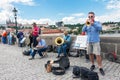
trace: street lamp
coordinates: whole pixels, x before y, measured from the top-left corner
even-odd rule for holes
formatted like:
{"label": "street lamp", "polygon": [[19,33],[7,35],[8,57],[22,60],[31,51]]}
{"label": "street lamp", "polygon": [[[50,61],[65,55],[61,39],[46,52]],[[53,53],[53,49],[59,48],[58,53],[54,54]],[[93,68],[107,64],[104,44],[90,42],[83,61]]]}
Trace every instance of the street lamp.
{"label": "street lamp", "polygon": [[17,28],[17,12],[18,12],[14,6],[14,9],[11,11],[14,13],[15,23],[16,33],[16,35],[18,31]]}

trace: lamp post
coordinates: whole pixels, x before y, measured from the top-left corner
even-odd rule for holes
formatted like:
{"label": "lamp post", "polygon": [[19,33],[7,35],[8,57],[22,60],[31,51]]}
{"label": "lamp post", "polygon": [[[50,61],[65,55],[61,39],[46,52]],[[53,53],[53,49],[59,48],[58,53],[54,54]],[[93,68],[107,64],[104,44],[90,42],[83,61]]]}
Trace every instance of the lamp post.
{"label": "lamp post", "polygon": [[17,12],[18,12],[14,6],[14,9],[11,11],[14,13],[15,23],[16,33],[16,35],[18,31],[17,26]]}

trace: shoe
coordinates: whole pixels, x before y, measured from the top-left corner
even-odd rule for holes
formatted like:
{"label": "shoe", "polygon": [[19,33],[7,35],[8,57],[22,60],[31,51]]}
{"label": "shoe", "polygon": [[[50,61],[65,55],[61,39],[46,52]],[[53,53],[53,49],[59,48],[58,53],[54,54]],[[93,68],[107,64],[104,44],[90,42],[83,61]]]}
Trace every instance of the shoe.
{"label": "shoe", "polygon": [[48,54],[45,52],[41,54],[44,56],[46,56]]}
{"label": "shoe", "polygon": [[40,56],[40,59],[44,58],[44,56]]}
{"label": "shoe", "polygon": [[60,58],[59,54],[56,58]]}
{"label": "shoe", "polygon": [[29,60],[33,60],[35,58],[31,57],[33,58],[29,58]]}
{"label": "shoe", "polygon": [[67,55],[63,55],[66,57],[67,57]]}
{"label": "shoe", "polygon": [[105,74],[103,69],[101,67],[99,70],[102,75],[104,76]]}
{"label": "shoe", "polygon": [[90,68],[91,72],[92,71],[95,69],[95,65],[92,65]]}

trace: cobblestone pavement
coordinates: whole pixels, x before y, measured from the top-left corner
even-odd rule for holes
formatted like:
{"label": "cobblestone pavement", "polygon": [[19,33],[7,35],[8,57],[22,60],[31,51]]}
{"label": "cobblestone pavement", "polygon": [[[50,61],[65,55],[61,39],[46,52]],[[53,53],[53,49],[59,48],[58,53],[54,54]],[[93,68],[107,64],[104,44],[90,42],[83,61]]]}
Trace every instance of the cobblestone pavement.
{"label": "cobblestone pavement", "polygon": [[[70,69],[67,70],[65,74],[66,75],[58,76],[54,75],[51,73],[47,73],[45,70],[44,65],[47,61],[48,60],[55,60],[57,55],[55,54],[57,53],[48,53],[48,57],[41,59],[40,60],[38,53],[35,58],[35,59],[30,61],[29,59],[28,61],[29,56],[23,56],[22,53],[22,48],[17,47],[17,45],[12,46],[5,44],[7,45],[1,44],[0,45],[0,80],[82,80],[80,79],[73,79],[72,76],[72,66],[76,65],[79,66],[84,66],[89,68],[90,66],[90,62],[86,63],[84,57],[80,58],[72,58],[71,56],[70,61],[71,65]],[[107,61],[108,60],[103,60],[103,65],[106,75],[104,76],[102,76],[99,72],[97,67],[95,71],[98,72],[100,79],[101,80],[120,80],[120,64],[115,63]]]}

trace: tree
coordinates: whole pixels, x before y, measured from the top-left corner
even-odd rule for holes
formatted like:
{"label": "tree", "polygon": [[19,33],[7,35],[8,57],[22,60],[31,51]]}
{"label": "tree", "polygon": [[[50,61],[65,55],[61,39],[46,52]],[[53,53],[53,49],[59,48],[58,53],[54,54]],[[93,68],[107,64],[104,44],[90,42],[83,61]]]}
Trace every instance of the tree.
{"label": "tree", "polygon": [[79,34],[78,31],[74,31],[73,33],[74,35],[78,35]]}
{"label": "tree", "polygon": [[119,25],[117,26],[120,26],[120,22],[116,23]]}

